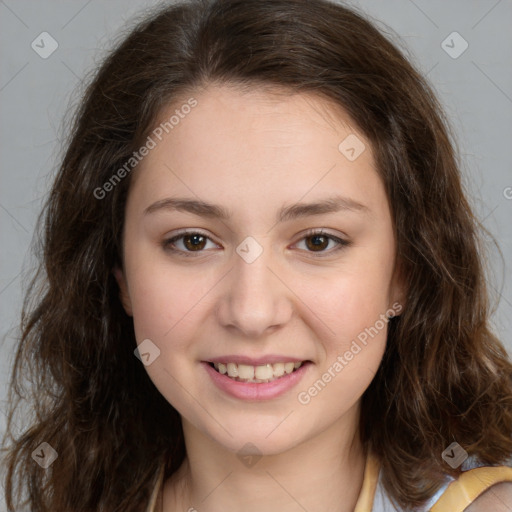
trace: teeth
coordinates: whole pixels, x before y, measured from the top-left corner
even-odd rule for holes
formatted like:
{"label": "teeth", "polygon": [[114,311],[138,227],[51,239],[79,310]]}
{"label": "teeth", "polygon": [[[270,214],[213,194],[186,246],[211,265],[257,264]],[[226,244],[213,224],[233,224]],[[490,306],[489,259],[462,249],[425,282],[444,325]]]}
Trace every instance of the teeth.
{"label": "teeth", "polygon": [[273,363],[273,368],[274,376],[276,377],[280,377],[284,375],[285,371],[285,367],[284,363],[275,363],[274,365]]}
{"label": "teeth", "polygon": [[273,378],[273,368],[271,364],[265,364],[267,365],[259,366],[255,367],[255,375],[256,379],[263,380],[269,379]]}
{"label": "teeth", "polygon": [[214,368],[222,374],[226,374],[234,380],[259,383],[272,381],[286,374],[289,374],[302,366],[303,362],[287,362],[283,363],[266,364],[255,366],[231,363],[214,363]]}
{"label": "teeth", "polygon": [[228,363],[227,366],[227,373],[229,377],[238,377],[238,365],[237,365],[234,363]]}
{"label": "teeth", "polygon": [[[241,379],[245,379],[249,380],[254,378],[255,374],[255,370],[254,366],[239,364],[238,367],[238,377]],[[258,376],[257,378],[262,378]]]}

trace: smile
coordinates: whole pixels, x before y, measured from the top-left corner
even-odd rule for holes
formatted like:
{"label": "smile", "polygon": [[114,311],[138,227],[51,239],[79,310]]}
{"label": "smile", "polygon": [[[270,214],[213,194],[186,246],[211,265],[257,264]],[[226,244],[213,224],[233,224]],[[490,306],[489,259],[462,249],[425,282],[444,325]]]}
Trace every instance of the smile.
{"label": "smile", "polygon": [[254,383],[266,383],[271,382],[291,373],[301,367],[304,362],[280,362],[272,364],[269,363],[261,365],[255,366],[243,364],[238,364],[231,362],[225,363],[210,363],[210,365],[221,374],[225,375],[231,379],[239,382]]}

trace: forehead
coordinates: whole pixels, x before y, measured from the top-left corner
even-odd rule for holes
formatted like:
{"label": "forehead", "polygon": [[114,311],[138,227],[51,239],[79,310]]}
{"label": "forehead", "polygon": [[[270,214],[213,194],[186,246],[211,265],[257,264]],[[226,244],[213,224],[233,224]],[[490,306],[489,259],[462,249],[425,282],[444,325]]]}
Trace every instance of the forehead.
{"label": "forehead", "polygon": [[[358,128],[341,106],[329,99],[310,92],[293,93],[289,90],[270,86],[262,87],[240,87],[233,84],[213,85],[197,90],[193,95],[198,104],[191,113],[180,120],[180,125],[171,131],[176,135],[188,133],[187,125],[191,125],[198,135],[207,135],[213,142],[217,138],[228,134],[236,139],[243,138],[246,144],[272,143],[277,146],[281,143],[299,144],[302,137],[312,130],[344,131],[359,132]],[[183,97],[161,112],[160,121],[165,121],[184,105],[188,99]],[[273,139],[263,139],[263,133],[272,134]]]}
{"label": "forehead", "polygon": [[[155,146],[136,168],[132,187],[153,201],[171,195],[174,190],[201,197],[210,197],[214,191],[216,196],[231,202],[234,194],[238,195],[242,204],[261,202],[270,192],[273,197],[282,196],[283,200],[297,201],[307,193],[346,192],[360,196],[377,193],[382,186],[375,168],[371,147],[347,114],[333,102],[310,93],[291,94],[282,90],[250,89],[243,90],[233,86],[210,86],[177,100],[162,111],[156,127],[163,125],[174,116],[172,125]],[[343,152],[346,139],[360,154],[354,159],[348,158]],[[193,109],[182,108],[191,97],[196,103]]]}

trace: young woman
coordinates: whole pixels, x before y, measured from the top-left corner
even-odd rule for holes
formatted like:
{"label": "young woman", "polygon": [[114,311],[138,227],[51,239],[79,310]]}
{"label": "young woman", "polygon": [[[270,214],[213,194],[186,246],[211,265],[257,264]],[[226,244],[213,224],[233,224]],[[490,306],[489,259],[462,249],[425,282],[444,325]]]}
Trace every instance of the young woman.
{"label": "young woman", "polygon": [[249,511],[367,512],[383,510],[484,511],[512,509],[512,381],[512,366],[502,345],[491,332],[478,224],[464,195],[448,129],[432,90],[399,51],[364,18],[339,4],[321,0],[196,0],[168,6],[145,20],[108,56],[90,85],[78,111],[63,161],[46,205],[41,273],[27,304],[13,378],[14,397],[33,391],[34,423],[8,445],[6,491],[8,511],[25,502],[32,511]]}

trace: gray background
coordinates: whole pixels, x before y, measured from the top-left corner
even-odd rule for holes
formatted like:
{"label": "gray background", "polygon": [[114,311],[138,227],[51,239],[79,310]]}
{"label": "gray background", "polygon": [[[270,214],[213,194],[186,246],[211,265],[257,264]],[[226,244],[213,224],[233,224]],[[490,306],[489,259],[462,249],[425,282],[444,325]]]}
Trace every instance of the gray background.
{"label": "gray background", "polygon": [[[16,332],[23,292],[35,260],[28,250],[32,238],[35,222],[60,156],[64,114],[78,99],[78,89],[87,73],[94,68],[119,32],[134,15],[159,2],[136,0],[83,1],[75,0],[0,0],[0,147],[1,155],[0,188],[0,405],[5,406],[8,378],[14,354]],[[490,289],[500,301],[493,320],[496,331],[512,354],[512,283],[510,263],[512,254],[512,69],[510,65],[512,53],[512,0],[454,0],[450,1],[402,0],[353,0],[349,4],[366,13],[407,50],[414,63],[430,80],[440,98],[455,131],[460,150],[464,179],[478,217],[497,240],[503,254],[503,261],[495,247],[490,246],[490,260],[494,275]],[[44,60],[30,45],[43,32],[48,32],[58,43],[57,50]],[[5,417],[0,413],[0,434],[4,432]],[[469,44],[465,52],[455,58],[465,45],[464,40]],[[450,36],[456,30],[462,37]],[[45,52],[51,47],[46,39]]]}

